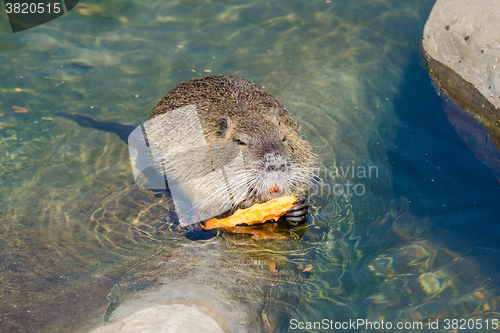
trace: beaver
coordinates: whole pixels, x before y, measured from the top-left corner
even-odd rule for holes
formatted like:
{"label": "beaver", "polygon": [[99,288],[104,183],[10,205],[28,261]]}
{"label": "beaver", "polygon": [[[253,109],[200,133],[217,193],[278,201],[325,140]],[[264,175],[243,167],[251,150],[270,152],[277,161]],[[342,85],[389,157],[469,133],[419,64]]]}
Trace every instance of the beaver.
{"label": "beaver", "polygon": [[[311,147],[303,138],[297,125],[277,100],[262,88],[244,79],[232,76],[211,76],[189,80],[181,84],[165,95],[151,113],[148,122],[175,110],[194,106],[196,110],[205,140],[208,144],[231,143],[238,146],[245,167],[238,169],[238,174],[226,175],[236,189],[236,201],[230,211],[240,208],[247,208],[256,203],[262,203],[281,196],[292,195],[298,198],[294,207],[285,214],[285,219],[293,225],[303,224],[307,221],[308,206],[305,197],[313,176],[313,168],[316,159]],[[98,122],[83,116],[60,113],[57,115],[73,120],[81,126],[94,128],[118,134],[124,142],[135,127],[110,123]],[[197,164],[201,163],[195,154],[191,154],[191,160],[186,156],[181,175],[184,171],[197,174]],[[221,192],[221,186],[219,182],[201,180],[198,184],[213,193]],[[186,126],[181,124],[183,120],[179,118],[179,127]],[[161,128],[154,129],[162,136]],[[184,132],[181,134],[190,137],[190,133]]]}
{"label": "beaver", "polygon": [[[149,119],[186,106],[195,105],[201,124],[205,138],[208,143],[219,142],[231,142],[237,144],[241,151],[245,167],[241,172],[245,172],[245,184],[241,184],[238,195],[239,201],[236,208],[246,208],[256,203],[262,203],[281,196],[292,195],[298,198],[295,205],[285,216],[286,220],[295,225],[306,222],[308,206],[304,197],[311,182],[315,156],[310,145],[303,138],[297,125],[277,100],[263,89],[247,80],[232,76],[210,76],[190,80],[181,84],[165,95],[152,112]],[[215,187],[215,183],[209,185]]]}

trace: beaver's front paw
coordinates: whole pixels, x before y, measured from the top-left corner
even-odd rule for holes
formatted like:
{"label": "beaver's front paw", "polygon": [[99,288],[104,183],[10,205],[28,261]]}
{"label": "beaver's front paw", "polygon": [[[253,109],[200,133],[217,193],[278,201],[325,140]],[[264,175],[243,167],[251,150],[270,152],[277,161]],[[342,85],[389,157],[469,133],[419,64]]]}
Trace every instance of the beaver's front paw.
{"label": "beaver's front paw", "polygon": [[205,231],[202,227],[201,224],[205,222],[200,222],[189,225],[188,224],[188,228],[189,232],[186,233],[185,237],[190,240],[194,241],[211,239],[212,238],[217,235],[215,230],[209,230]]}
{"label": "beaver's front paw", "polygon": [[308,205],[305,198],[299,198],[292,204],[296,205],[293,208],[289,209],[285,215],[285,219],[291,224],[295,226],[297,226],[303,224],[307,221],[308,207]]}

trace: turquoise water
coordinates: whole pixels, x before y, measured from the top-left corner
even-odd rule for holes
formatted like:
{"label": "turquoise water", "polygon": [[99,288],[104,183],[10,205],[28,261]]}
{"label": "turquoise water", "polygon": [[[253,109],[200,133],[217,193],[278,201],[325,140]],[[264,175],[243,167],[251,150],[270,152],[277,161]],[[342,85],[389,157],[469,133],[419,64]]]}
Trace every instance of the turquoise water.
{"label": "turquoise water", "polygon": [[[425,67],[420,50],[420,37],[434,1],[415,0],[305,1],[209,1],[133,1],[85,2],[57,20],[21,33],[12,34],[5,14],[0,14],[0,258],[0,332],[48,332],[87,331],[104,321],[118,304],[160,284],[152,268],[158,262],[173,262],[181,249],[193,246],[168,218],[172,202],[166,197],[138,188],[133,181],[127,146],[114,135],[82,128],[53,114],[60,111],[136,126],[144,122],[162,96],[184,80],[207,75],[238,75],[265,87],[300,123],[303,134],[327,169],[377,166],[379,174],[366,177],[341,172],[336,181],[363,185],[364,195],[329,196],[325,193],[311,196],[312,215],[307,228],[277,230],[282,239],[259,241],[246,236],[223,233],[205,244],[224,247],[238,260],[250,263],[250,273],[262,270],[273,275],[261,283],[267,286],[268,296],[251,300],[265,310],[266,327],[276,332],[297,331],[291,323],[353,320],[423,322],[450,319],[499,319],[499,215],[500,185],[492,173],[466,148],[446,118]],[[393,330],[416,333],[420,329]]]}

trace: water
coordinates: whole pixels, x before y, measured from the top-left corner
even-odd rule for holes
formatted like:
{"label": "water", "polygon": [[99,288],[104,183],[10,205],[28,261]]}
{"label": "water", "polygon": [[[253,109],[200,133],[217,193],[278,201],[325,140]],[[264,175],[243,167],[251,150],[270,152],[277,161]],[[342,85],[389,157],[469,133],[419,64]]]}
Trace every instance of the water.
{"label": "water", "polygon": [[[334,181],[364,185],[365,193],[360,196],[312,196],[312,216],[308,228],[279,228],[284,238],[261,242],[244,236],[225,233],[207,243],[225,249],[237,260],[248,260],[251,272],[272,272],[261,282],[269,287],[264,303],[267,321],[277,332],[294,331],[291,322],[316,322],[325,319],[341,322],[358,319],[417,322],[451,319],[498,319],[499,225],[500,185],[490,170],[474,157],[453,130],[432,87],[419,49],[424,23],[435,1],[302,1],[204,2],[125,1],[87,2],[57,20],[22,33],[12,34],[5,15],[0,15],[0,211],[0,289],[0,331],[21,332],[88,331],[119,303],[159,283],[152,269],[159,262],[174,262],[178,248],[192,245],[166,218],[171,207],[170,199],[134,186],[126,145],[115,136],[81,128],[53,114],[62,111],[135,126],[141,124],[164,94],[186,79],[209,75],[238,75],[267,88],[301,124],[303,134],[310,141],[325,167],[378,166],[378,176],[364,177],[347,173]],[[27,109],[19,114],[13,106]]]}

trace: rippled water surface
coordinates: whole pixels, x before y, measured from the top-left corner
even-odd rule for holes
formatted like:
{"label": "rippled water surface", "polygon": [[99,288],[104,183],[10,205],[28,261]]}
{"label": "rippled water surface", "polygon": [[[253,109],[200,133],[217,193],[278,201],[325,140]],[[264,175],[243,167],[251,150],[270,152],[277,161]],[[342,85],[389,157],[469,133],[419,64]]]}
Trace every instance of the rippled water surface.
{"label": "rippled water surface", "polygon": [[[0,16],[0,332],[85,332],[103,322],[121,302],[159,283],[152,266],[175,264],[181,249],[204,244],[223,250],[248,268],[267,287],[267,293],[255,302],[263,330],[295,331],[299,323],[365,319],[371,322],[423,322],[423,329],[399,329],[403,333],[429,330],[428,321],[440,320],[440,331],[453,331],[444,327],[444,319],[499,319],[500,232],[500,184],[491,172],[465,147],[447,119],[431,83],[420,50],[421,34],[434,0],[283,1],[132,1],[82,2],[65,16],[38,27],[12,35],[5,13]],[[171,221],[172,202],[168,197],[135,186],[126,145],[115,135],[81,127],[55,115],[55,111],[85,115],[98,120],[139,126],[168,91],[187,79],[211,75],[237,75],[263,86],[300,122],[302,131],[321,161],[321,176],[351,189],[351,194],[329,195],[326,188],[310,197],[312,215],[307,228],[280,227],[274,231],[278,239],[260,240],[224,232],[208,241],[190,242]],[[339,170],[334,180],[324,175],[324,170]],[[358,171],[372,167],[378,172],[369,175]],[[222,274],[238,276],[237,269]],[[369,331],[364,325],[357,331]]]}

